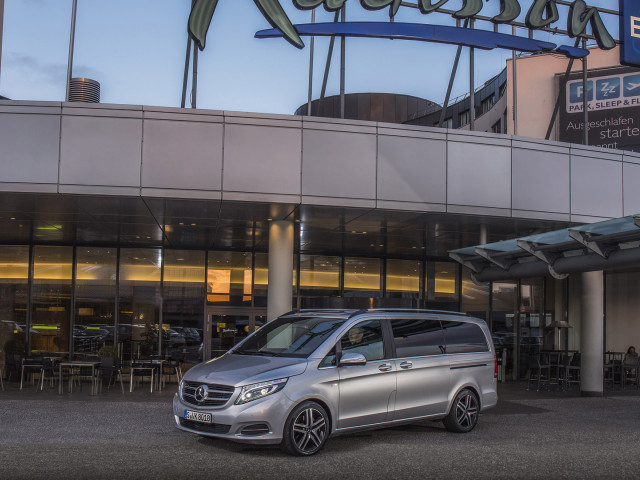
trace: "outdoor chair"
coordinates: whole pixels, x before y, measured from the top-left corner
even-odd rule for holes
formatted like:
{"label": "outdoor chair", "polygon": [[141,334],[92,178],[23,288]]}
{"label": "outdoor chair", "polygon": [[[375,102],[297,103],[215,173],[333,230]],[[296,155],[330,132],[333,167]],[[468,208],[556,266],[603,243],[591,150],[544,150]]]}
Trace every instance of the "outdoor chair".
{"label": "outdoor chair", "polygon": [[169,376],[174,375],[176,376],[177,383],[181,382],[182,376],[181,363],[180,359],[170,355],[168,359],[163,365],[162,377],[163,387],[165,383],[165,375]]}
{"label": "outdoor chair", "polygon": [[104,381],[107,380],[107,391],[111,385],[118,381],[120,382],[123,396],[124,394],[124,388],[123,384],[121,363],[119,358],[103,358],[99,370],[98,374],[100,381],[99,387],[101,392],[102,390]]}
{"label": "outdoor chair", "polygon": [[568,388],[571,384],[575,384],[580,385],[580,374],[581,370],[580,361],[580,354],[577,352],[571,356],[567,355],[563,355],[562,361],[563,367],[563,388]]}
{"label": "outdoor chair", "polygon": [[527,390],[529,390],[532,382],[534,381],[537,383],[536,390],[539,390],[541,386],[549,383],[550,373],[550,365],[548,362],[548,356],[541,354],[529,355],[529,377],[527,386]]}
{"label": "outdoor chair", "polygon": [[636,366],[624,365],[622,367],[622,386],[624,389],[628,385],[635,385],[636,388],[638,388],[638,372],[640,364],[636,364]]}
{"label": "outdoor chair", "polygon": [[42,357],[33,356],[35,357],[24,357],[22,360],[20,379],[20,389],[22,391],[25,374],[31,377],[33,383],[33,376],[40,373],[42,368],[43,362]]}
{"label": "outdoor chair", "polygon": [[134,391],[133,390],[134,382],[134,377],[139,379],[144,383],[144,377],[150,377],[150,392],[153,393],[153,388],[156,366],[150,361],[138,360],[140,361],[132,361],[130,371],[130,392]]}
{"label": "outdoor chair", "polygon": [[6,354],[5,359],[5,367],[4,372],[8,381],[11,381],[14,375],[18,376],[20,374],[22,362],[22,357],[18,354]]}
{"label": "outdoor chair", "polygon": [[[53,387],[55,383],[59,381],[59,370],[56,366],[54,362],[49,358],[43,358],[42,363],[40,374],[40,391],[43,391],[45,382],[49,381],[48,382],[51,387]],[[69,378],[68,373],[64,372],[62,378],[63,382]]]}

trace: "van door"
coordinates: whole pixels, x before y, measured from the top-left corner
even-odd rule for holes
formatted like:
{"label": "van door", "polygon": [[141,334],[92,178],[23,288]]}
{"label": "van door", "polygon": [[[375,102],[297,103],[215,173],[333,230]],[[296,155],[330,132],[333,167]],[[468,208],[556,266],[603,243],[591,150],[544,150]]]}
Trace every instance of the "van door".
{"label": "van door", "polygon": [[367,360],[366,365],[338,367],[340,397],[338,411],[338,428],[342,429],[351,427],[375,424],[389,420],[393,407],[389,405],[396,387],[396,363],[386,358],[381,323],[378,319],[359,323],[349,330],[337,345],[338,354],[343,354],[348,352],[363,354]]}
{"label": "van door", "polygon": [[433,415],[445,414],[448,404],[448,395],[450,388],[450,375],[449,361],[445,353],[445,344],[440,321],[436,319],[397,319],[391,320],[397,368],[397,392],[395,406],[394,420],[408,419]]}

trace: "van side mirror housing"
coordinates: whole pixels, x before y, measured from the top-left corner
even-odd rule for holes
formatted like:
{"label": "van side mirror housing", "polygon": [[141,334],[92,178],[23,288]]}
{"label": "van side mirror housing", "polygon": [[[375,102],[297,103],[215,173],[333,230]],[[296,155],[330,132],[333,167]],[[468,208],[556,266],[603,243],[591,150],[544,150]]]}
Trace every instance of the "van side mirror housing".
{"label": "van side mirror housing", "polygon": [[366,365],[367,361],[363,354],[357,353],[343,353],[341,357],[339,362],[339,366],[361,366]]}

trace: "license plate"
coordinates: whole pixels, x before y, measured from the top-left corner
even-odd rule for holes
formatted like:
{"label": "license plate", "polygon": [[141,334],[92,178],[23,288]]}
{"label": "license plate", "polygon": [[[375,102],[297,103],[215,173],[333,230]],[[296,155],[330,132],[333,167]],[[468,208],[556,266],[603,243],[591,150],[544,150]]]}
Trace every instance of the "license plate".
{"label": "license plate", "polygon": [[204,423],[212,423],[213,419],[212,414],[208,413],[204,413],[185,410],[184,413],[184,419]]}

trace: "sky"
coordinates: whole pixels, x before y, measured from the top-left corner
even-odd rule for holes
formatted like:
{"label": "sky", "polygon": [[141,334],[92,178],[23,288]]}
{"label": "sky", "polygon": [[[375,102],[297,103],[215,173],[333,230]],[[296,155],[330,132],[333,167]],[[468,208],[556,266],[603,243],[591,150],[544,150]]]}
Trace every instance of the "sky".
{"label": "sky", "polygon": [[[73,71],[73,77],[89,77],[101,83],[101,103],[180,107],[187,41],[187,22],[192,0],[78,0]],[[197,107],[205,109],[291,114],[308,99],[309,39],[304,37],[306,48],[300,51],[282,39],[254,39],[255,31],[271,28],[252,0],[219,0],[208,34],[205,49],[198,57]],[[0,94],[13,100],[63,101],[65,96],[72,4],[72,0],[5,0],[4,29],[0,70]],[[348,38],[346,44],[346,93],[381,92],[413,95],[440,103],[444,100],[456,50],[456,46],[398,40]],[[474,79],[476,88],[504,69],[511,50],[476,50]],[[448,14],[436,13],[422,15],[416,8],[400,7],[395,22],[455,24]],[[319,98],[329,42],[328,37],[315,40],[313,98]],[[387,9],[375,12],[365,10],[357,0],[347,0],[347,21],[388,21]],[[464,48],[451,98],[463,95],[469,91],[468,48]],[[339,94],[339,45],[337,41],[326,95]],[[293,23],[310,23],[311,12],[296,9],[291,0],[279,0]],[[534,37],[559,44],[573,44],[572,40],[537,31]],[[500,0],[486,0],[481,15],[492,16],[499,13]],[[603,19],[614,38],[618,38],[617,20],[612,15],[604,15]],[[589,5],[617,9],[617,0],[586,0]],[[316,22],[333,21],[333,15],[321,7],[316,10]],[[560,19],[556,26],[566,28],[567,8],[559,5]],[[460,9],[463,0],[450,0],[444,7],[453,10]],[[520,0],[523,19],[533,0]],[[493,28],[486,22],[478,22],[476,28]],[[500,26],[500,32],[511,33],[511,26]]]}

